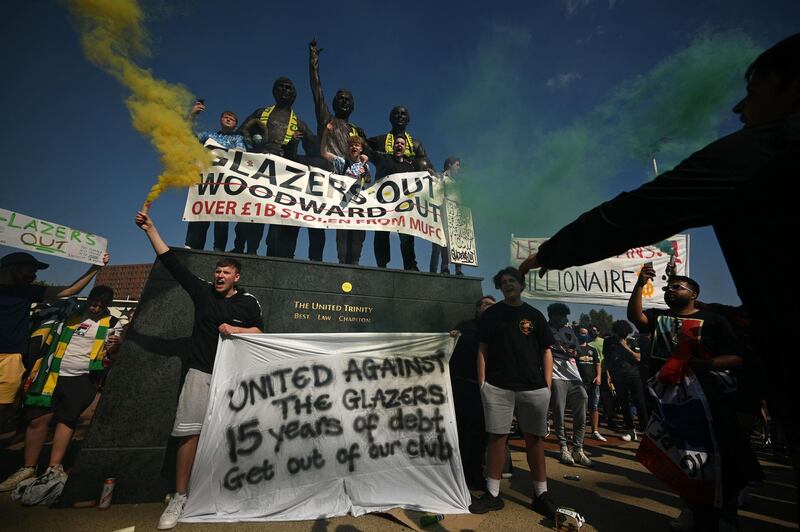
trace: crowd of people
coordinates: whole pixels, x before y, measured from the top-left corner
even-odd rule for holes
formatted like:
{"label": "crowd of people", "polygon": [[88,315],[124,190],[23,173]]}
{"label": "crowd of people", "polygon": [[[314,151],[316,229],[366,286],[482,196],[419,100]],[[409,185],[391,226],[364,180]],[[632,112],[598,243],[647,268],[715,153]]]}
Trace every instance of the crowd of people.
{"label": "crowd of people", "polygon": [[[791,175],[798,169],[800,98],[800,35],[793,36],[760,55],[747,71],[748,95],[736,107],[746,128],[712,145],[635,192],[624,194],[585,214],[559,232],[519,267],[500,270],[493,280],[503,300],[486,295],[476,303],[476,318],[460,323],[452,333],[460,336],[450,364],[461,454],[467,483],[486,489],[468,508],[476,514],[503,509],[500,487],[508,437],[515,419],[521,429],[533,481],[531,508],[552,519],[558,506],[548,493],[544,443],[552,424],[563,464],[591,467],[595,464],[584,448],[587,421],[591,439],[607,441],[599,428],[601,404],[610,427],[621,409],[623,441],[635,441],[656,419],[668,425],[672,410],[664,407],[665,391],[693,378],[702,393],[721,477],[721,501],[708,502],[682,492],[683,512],[670,526],[675,530],[736,530],[737,500],[747,483],[762,476],[747,436],[765,398],[788,438],[790,459],[796,462],[796,423],[784,395],[791,387],[795,362],[766,330],[797,313],[790,294],[763,289],[759,267],[741,258],[754,246],[766,256],[768,237],[791,228],[790,207],[781,203],[775,217],[743,208],[752,203],[762,207],[773,194],[756,181],[766,175]],[[93,398],[100,375],[119,347],[119,332],[107,309],[114,293],[107,287],[95,286],[83,304],[66,304],[37,337],[41,343],[30,348],[30,303],[74,296],[86,288],[100,267],[94,266],[64,290],[32,284],[38,270],[49,267],[25,252],[4,255],[0,268],[0,424],[6,424],[24,395],[26,429],[23,467],[0,484],[0,491],[19,490],[47,499],[66,477],[61,463],[78,416]],[[667,310],[642,308],[642,289],[656,277],[651,264],[643,265],[628,302],[627,321],[616,321],[605,339],[592,324],[569,325],[569,308],[561,302],[549,305],[546,316],[520,298],[530,269],[562,268],[596,260],[704,223],[714,223],[745,307],[737,309],[698,301],[701,285],[690,277],[671,274],[663,291]],[[341,89],[333,99],[333,114],[325,103],[318,72],[319,49],[310,44],[311,77],[317,113],[317,136],[290,109],[296,95],[292,81],[279,77],[274,86],[275,105],[255,110],[238,130],[236,115],[223,112],[220,131],[208,134],[225,145],[293,157],[319,157],[336,170],[369,181],[368,159],[376,165],[378,179],[391,173],[431,167],[421,142],[407,133],[408,111],[399,106],[391,111],[392,131],[370,139],[348,119],[354,108],[352,94]],[[182,514],[206,406],[218,336],[266,330],[258,299],[238,287],[243,266],[230,256],[218,261],[210,283],[192,274],[172,254],[149,215],[140,211],[135,218],[160,260],[193,301],[194,317],[188,374],[182,388],[172,434],[179,439],[174,495],[159,521],[159,529],[173,528]],[[271,225],[267,242],[273,256],[293,256],[298,228]],[[357,265],[365,236],[349,230],[336,237],[340,261]],[[256,253],[264,227],[238,223],[234,251]],[[36,464],[50,426],[56,428],[48,469],[37,476]],[[389,264],[388,233],[376,233],[375,250],[379,267]],[[186,244],[202,248],[209,223],[190,224]],[[405,269],[416,270],[413,245],[401,239]],[[227,248],[227,226],[215,228],[215,249]],[[314,257],[320,258],[324,232],[311,239]],[[783,368],[766,387],[763,367]],[[664,214],[664,220],[640,216],[642,206]],[[567,408],[573,414],[570,439],[565,426]],[[457,172],[458,160],[448,159],[448,171]],[[204,104],[197,102],[192,114],[201,112]],[[295,153],[302,141],[306,155]]]}
{"label": "crowd of people", "polygon": [[[232,111],[223,111],[219,119],[219,130],[196,130],[197,139],[204,144],[209,139],[229,149],[277,155],[297,162],[355,178],[359,189],[376,182],[391,174],[419,171],[429,171],[443,191],[455,196],[455,183],[462,162],[455,156],[446,158],[441,172],[436,171],[421,141],[407,130],[411,115],[404,106],[396,106],[389,112],[390,131],[369,138],[364,130],[350,121],[355,105],[353,94],[344,88],[337,91],[332,101],[333,113],[325,99],[319,72],[320,50],[314,41],[309,46],[309,62],[311,89],[314,100],[317,127],[314,132],[292,109],[297,93],[294,83],[289,78],[279,77],[273,85],[274,104],[256,109],[248,115],[240,126],[237,114]],[[234,228],[235,237],[233,246],[228,250],[229,222],[214,222],[212,247],[214,251],[257,254],[267,226],[261,223],[237,222]],[[294,259],[300,227],[272,224],[267,227],[266,256]],[[366,235],[364,230],[337,229],[335,234],[338,263],[355,265],[359,264]],[[204,249],[211,222],[189,222],[184,246],[193,249]],[[373,233],[374,258],[378,267],[387,268],[391,260],[389,232],[377,231]],[[418,271],[414,236],[399,233],[403,270]],[[449,253],[447,247],[432,243],[429,272],[449,275]],[[309,260],[322,262],[326,236],[325,229],[308,228]],[[205,109],[205,100],[197,100],[190,112],[192,123]],[[455,264],[455,275],[463,275],[461,265]]]}

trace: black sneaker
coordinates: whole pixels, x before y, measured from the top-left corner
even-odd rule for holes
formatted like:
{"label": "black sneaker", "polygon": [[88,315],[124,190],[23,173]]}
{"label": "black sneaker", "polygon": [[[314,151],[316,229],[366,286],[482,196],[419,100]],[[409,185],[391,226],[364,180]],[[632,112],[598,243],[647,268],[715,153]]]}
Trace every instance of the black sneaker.
{"label": "black sneaker", "polygon": [[533,510],[551,519],[555,519],[555,515],[557,507],[551,500],[547,492],[545,492],[533,499],[530,506]]}
{"label": "black sneaker", "polygon": [[504,506],[504,501],[498,496],[493,496],[487,491],[478,499],[473,502],[468,508],[471,513],[476,514],[483,514],[492,511],[496,511],[502,509]]}

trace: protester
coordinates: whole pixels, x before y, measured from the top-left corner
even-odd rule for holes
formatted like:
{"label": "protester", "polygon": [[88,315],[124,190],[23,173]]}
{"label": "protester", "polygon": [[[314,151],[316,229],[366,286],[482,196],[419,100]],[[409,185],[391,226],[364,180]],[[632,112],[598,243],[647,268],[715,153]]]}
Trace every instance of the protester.
{"label": "protester", "polygon": [[[323,148],[323,157],[332,163],[337,174],[349,176],[359,180],[355,192],[362,190],[366,184],[370,182],[371,178],[367,164],[368,157],[362,153],[365,145],[364,139],[360,137],[350,137],[347,142],[348,150],[346,158],[339,156]],[[337,251],[340,264],[349,264],[358,265],[366,234],[365,230],[338,229],[336,233]],[[323,136],[323,146],[326,145],[327,131],[332,131],[334,126],[330,127]]]}
{"label": "protester", "polygon": [[209,399],[211,376],[219,335],[228,336],[232,334],[257,333],[263,331],[263,319],[260,304],[254,296],[238,288],[241,272],[241,264],[232,258],[224,258],[217,263],[212,283],[195,276],[180,262],[162,239],[149,215],[139,211],[134,221],[146,234],[158,258],[190,297],[194,305],[194,315],[189,358],[189,369],[182,387],[172,432],[172,436],[180,438],[176,462],[176,492],[162,515],[158,525],[158,529],[169,529],[175,526],[182,513],[187,497],[188,485],[205,413]]}
{"label": "protester", "polygon": [[[736,387],[731,385],[743,363],[741,346],[726,319],[710,311],[697,309],[695,303],[700,292],[699,284],[687,276],[673,276],[668,279],[664,297],[668,310],[642,309],[642,292],[645,285],[655,277],[655,269],[644,264],[632,292],[628,307],[628,318],[640,329],[653,335],[654,349],[669,353],[657,376],[658,381],[668,384],[680,385],[688,367],[699,382],[706,401],[716,448],[705,449],[711,460],[718,451],[722,494],[721,510],[716,510],[713,505],[700,503],[693,499],[696,494],[681,493],[685,504],[684,512],[670,526],[675,530],[717,530],[718,525],[738,529],[737,518],[737,498],[740,490],[751,480],[760,480],[760,469],[749,443],[749,432],[741,430],[737,418],[733,393]],[[679,420],[671,420],[672,409],[661,409],[665,418],[665,425],[676,431],[680,430]],[[630,382],[639,382],[638,376],[630,376]],[[684,436],[676,432],[675,438]],[[705,452],[701,447],[696,452]]]}
{"label": "protester", "polygon": [[587,409],[589,413],[591,424],[592,437],[597,440],[602,441],[607,441],[605,437],[600,434],[599,429],[599,406],[601,375],[601,366],[599,354],[597,350],[589,344],[590,337],[587,327],[579,327],[577,333],[578,344],[576,361],[581,378],[588,397],[587,404]]}
{"label": "protester", "polygon": [[477,364],[477,380],[480,388],[488,440],[486,472],[486,492],[469,506],[470,512],[480,514],[501,509],[505,506],[499,495],[501,472],[505,456],[505,447],[515,410],[524,435],[528,463],[533,479],[534,496],[531,505],[532,509],[553,519],[556,507],[548,496],[543,440],[547,429],[547,414],[553,370],[552,354],[550,348],[554,341],[544,316],[537,310],[520,299],[525,280],[516,269],[508,267],[498,272],[493,279],[495,287],[502,291],[504,300],[486,309],[479,323],[479,346]]}
{"label": "protester", "polygon": [[475,318],[461,322],[450,332],[451,336],[458,336],[458,340],[451,356],[449,365],[458,435],[459,447],[466,482],[468,486],[478,489],[484,485],[483,476],[483,464],[487,440],[482,408],[480,389],[478,385],[476,361],[479,347],[479,319],[488,308],[495,304],[495,298],[490,295],[485,295],[476,302]]}
{"label": "protester", "polygon": [[[93,265],[81,276],[66,288],[44,286],[31,284],[36,280],[36,271],[48,268],[48,264],[38,261],[30,254],[23,252],[13,252],[0,258],[0,431],[15,414],[23,376],[25,372],[24,356],[28,348],[30,324],[29,318],[31,305],[36,302],[52,301],[58,298],[74,296],[81,292],[97,274],[101,266]],[[109,260],[108,254],[104,253],[102,260],[105,266]]]}
{"label": "protester", "polygon": [[744,124],[744,128],[705,147],[674,168],[634,191],[622,194],[584,214],[561,230],[519,266],[523,274],[534,268],[561,269],[593,262],[622,253],[631,248],[656,242],[692,227],[713,226],[741,300],[751,314],[765,367],[783,369],[771,378],[768,400],[770,412],[784,424],[796,477],[800,471],[798,449],[799,434],[793,395],[788,395],[800,370],[797,357],[788,354],[780,335],[772,333],[776,323],[800,323],[800,309],[791,290],[764,290],[763,277],[778,266],[770,266],[759,258],[769,257],[784,246],[787,232],[796,226],[794,196],[785,192],[793,177],[800,172],[800,34],[794,34],[757,56],[746,72],[747,94],[733,109]]}
{"label": "protester", "polygon": [[[203,144],[210,139],[226,148],[246,151],[247,149],[243,136],[235,131],[238,121],[237,115],[231,111],[224,111],[219,118],[220,127],[218,131],[203,130],[194,132],[198,139]],[[188,223],[185,245],[189,248],[202,250],[205,246],[206,237],[210,222],[206,221]],[[214,222],[214,236],[213,249],[220,252],[224,252],[228,243],[229,224],[225,221]],[[193,124],[198,115],[206,109],[203,101],[198,100],[194,105],[190,113],[190,118]]]}
{"label": "protester", "polygon": [[[584,453],[583,446],[586,418],[586,410],[588,397],[576,362],[578,342],[575,332],[568,324],[569,307],[562,303],[552,303],[547,309],[550,329],[555,340],[552,346],[553,368],[553,379],[550,403],[556,435],[560,446],[560,462],[569,465],[579,464],[588,467],[593,467],[593,461]],[[568,405],[573,417],[573,427],[572,436],[573,450],[569,450],[566,436],[565,421],[565,410]]]}
{"label": "protester", "polygon": [[[441,188],[443,197],[448,197],[452,200],[456,201],[458,197],[455,187],[455,176],[460,172],[461,163],[459,158],[450,156],[444,161],[444,170],[440,179]],[[430,273],[436,273],[449,274],[449,248],[446,246],[441,246],[432,241],[432,246],[429,269]],[[463,275],[461,264],[455,263],[455,275]],[[439,270],[439,260],[441,256],[441,270]]]}
{"label": "protester", "polygon": [[612,335],[607,338],[604,345],[604,358],[610,373],[610,379],[615,388],[617,400],[622,408],[625,434],[621,437],[625,441],[637,441],[637,435],[633,422],[631,410],[631,404],[635,405],[639,424],[639,431],[643,433],[647,426],[648,418],[643,386],[638,367],[641,354],[630,347],[627,338],[634,330],[627,321],[619,320],[612,324]]}
{"label": "protester", "polygon": [[392,127],[388,133],[381,135],[369,138],[367,142],[370,148],[375,151],[387,154],[392,154],[395,150],[395,139],[404,138],[405,144],[402,155],[414,164],[414,169],[421,171],[434,170],[433,166],[428,158],[423,145],[420,140],[411,136],[406,129],[410,121],[410,115],[407,109],[402,106],[396,106],[390,111],[389,120]]}
{"label": "protester", "polygon": [[[405,154],[407,150],[407,141],[405,137],[399,136],[394,141],[393,153],[389,155],[373,149],[367,144],[365,151],[376,168],[376,183],[388,175],[414,171],[414,164]],[[389,231],[375,231],[373,241],[376,261],[379,268],[386,268],[391,258]],[[404,269],[411,271],[419,271],[416,261],[414,245],[414,237],[403,233],[399,233],[400,245]]]}
{"label": "protester", "polygon": [[[48,357],[39,360],[31,372],[30,385],[25,400],[25,417],[28,424],[25,434],[24,466],[0,484],[0,492],[13,490],[26,479],[36,479],[25,487],[23,499],[28,504],[37,504],[46,499],[51,502],[59,495],[67,478],[62,463],[80,415],[94,401],[101,377],[105,369],[104,359],[119,350],[121,329],[117,319],[108,313],[108,306],[113,300],[113,289],[99,284],[92,289],[85,303],[63,321],[50,328]],[[56,423],[49,464],[44,474],[36,478],[36,467],[52,423]]]}

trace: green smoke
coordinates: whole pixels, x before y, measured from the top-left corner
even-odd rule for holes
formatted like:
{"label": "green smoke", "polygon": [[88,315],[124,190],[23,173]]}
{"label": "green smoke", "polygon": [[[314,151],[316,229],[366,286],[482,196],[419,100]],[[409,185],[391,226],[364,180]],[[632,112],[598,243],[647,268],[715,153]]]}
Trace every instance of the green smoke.
{"label": "green smoke", "polygon": [[[544,101],[527,101],[537,94],[515,77],[514,58],[529,52],[530,39],[522,32],[494,31],[488,42],[480,43],[472,63],[467,66],[464,84],[442,111],[441,123],[447,124],[448,149],[463,156],[461,197],[474,210],[480,248],[486,250],[486,242],[493,242],[504,261],[507,256],[505,236],[512,232],[525,236],[547,236],[600,201],[620,191],[613,183],[624,172],[636,169],[645,181],[652,157],[657,157],[662,172],[718,136],[721,123],[730,116],[730,108],[743,93],[743,73],[760,48],[743,32],[703,33],[695,37],[686,48],[676,51],[643,74],[618,85],[595,108],[567,125],[541,124],[550,113]],[[499,103],[506,112],[487,105],[487,101]]]}

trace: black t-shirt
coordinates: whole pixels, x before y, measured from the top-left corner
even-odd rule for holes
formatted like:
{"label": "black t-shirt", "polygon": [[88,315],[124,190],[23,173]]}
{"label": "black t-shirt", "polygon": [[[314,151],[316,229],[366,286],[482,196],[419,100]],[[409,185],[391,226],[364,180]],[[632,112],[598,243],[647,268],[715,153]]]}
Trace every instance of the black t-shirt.
{"label": "black t-shirt", "polygon": [[479,332],[477,319],[461,321],[454,329],[461,332],[449,362],[451,378],[455,378],[466,379],[472,381],[477,381],[477,356],[479,345]]}
{"label": "black t-shirt", "polygon": [[30,313],[32,303],[43,301],[46,287],[38,285],[0,285],[0,353],[13,353],[26,354],[28,349],[28,340],[30,333]]}
{"label": "black t-shirt", "polygon": [[232,297],[225,297],[216,292],[212,284],[192,274],[177,258],[171,250],[159,256],[164,265],[194,301],[194,319],[189,360],[189,367],[207,373],[212,373],[216,351],[220,325],[224,323],[238,327],[257,327],[263,331],[263,319],[260,305],[254,296],[239,289]]}
{"label": "black t-shirt", "polygon": [[479,321],[479,340],[488,346],[486,357],[486,381],[495,386],[505,389],[518,391],[533,390],[546,387],[542,359],[543,352],[555,342],[548,323],[542,313],[525,303],[519,306],[512,306],[500,301],[486,310]]}
{"label": "black t-shirt", "polygon": [[611,374],[612,382],[616,376],[635,376],[639,374],[639,363],[627,349],[620,345],[620,339],[615,334],[605,339],[603,347],[604,359],[607,368]]}
{"label": "black t-shirt", "polygon": [[[667,358],[685,342],[699,342],[700,349],[706,353],[712,358],[721,355],[734,355],[745,356],[745,351],[740,344],[728,321],[722,316],[716,313],[705,310],[699,310],[693,314],[685,316],[673,315],[669,310],[655,309],[648,309],[644,311],[650,324],[648,329],[652,336],[651,350],[649,360],[649,371],[654,374],[660,370]],[[705,379],[701,378],[701,384]]]}
{"label": "black t-shirt", "polygon": [[599,355],[596,349],[589,345],[583,346],[579,345],[576,349],[578,355],[576,358],[577,365],[583,384],[588,385],[592,384],[597,375],[596,367],[599,363]]}
{"label": "black t-shirt", "polygon": [[376,152],[371,152],[370,156],[370,160],[376,167],[376,181],[388,175],[399,173],[413,172],[415,169],[412,160],[405,158],[401,161],[397,160],[393,154],[387,154]]}

